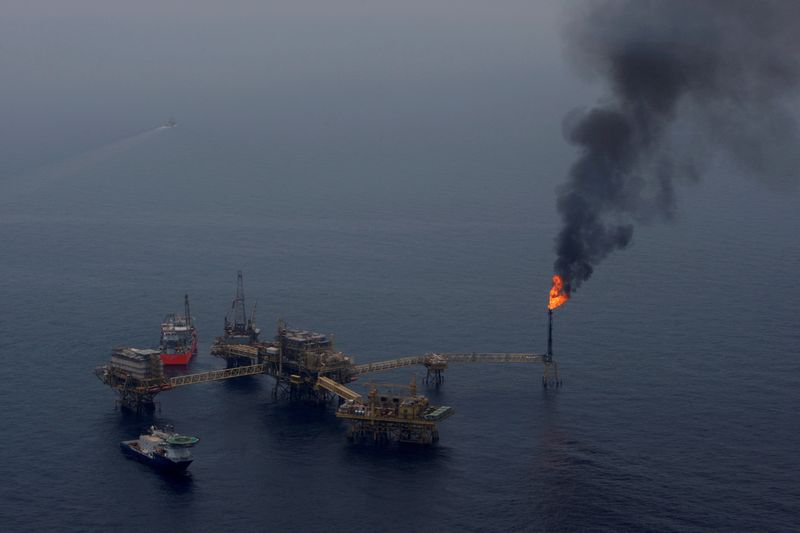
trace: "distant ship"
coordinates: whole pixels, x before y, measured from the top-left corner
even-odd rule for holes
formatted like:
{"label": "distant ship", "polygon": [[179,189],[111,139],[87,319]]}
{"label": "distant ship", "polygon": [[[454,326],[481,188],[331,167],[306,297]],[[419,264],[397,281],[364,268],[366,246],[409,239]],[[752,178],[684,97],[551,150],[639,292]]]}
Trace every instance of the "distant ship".
{"label": "distant ship", "polygon": [[170,426],[160,429],[151,425],[148,434],[141,434],[137,440],[121,441],[120,446],[123,453],[139,461],[159,469],[176,472],[185,471],[192,462],[193,458],[190,448],[200,441],[197,437],[180,435]]}
{"label": "distant ship", "polygon": [[163,124],[162,127],[169,128],[173,128],[177,126],[177,123],[174,118],[171,118]]}
{"label": "distant ship", "polygon": [[161,359],[164,365],[186,365],[197,351],[197,333],[190,312],[188,295],[185,295],[185,306],[184,315],[171,314],[167,315],[161,325],[160,347]]}

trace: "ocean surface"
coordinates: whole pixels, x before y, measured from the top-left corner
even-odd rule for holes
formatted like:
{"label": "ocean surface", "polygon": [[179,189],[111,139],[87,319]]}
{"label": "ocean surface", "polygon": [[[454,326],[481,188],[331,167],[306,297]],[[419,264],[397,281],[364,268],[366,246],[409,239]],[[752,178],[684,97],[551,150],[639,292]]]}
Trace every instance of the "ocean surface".
{"label": "ocean surface", "polygon": [[[3,481],[0,485],[0,529],[7,531],[456,531],[796,531],[800,525],[800,428],[799,219],[797,196],[765,190],[752,181],[720,171],[704,182],[685,188],[677,222],[640,227],[632,247],[611,257],[555,316],[555,353],[565,385],[559,390],[542,390],[539,366],[452,365],[441,388],[424,389],[434,403],[453,406],[457,414],[440,426],[441,442],[430,449],[353,447],[330,407],[297,406],[272,397],[272,378],[260,376],[186,387],[159,395],[160,410],[149,416],[116,411],[114,394],[95,378],[91,369],[107,362],[115,345],[154,346],[163,314],[181,310],[183,293],[189,293],[201,340],[199,353],[184,372],[196,372],[224,366],[208,353],[234,293],[236,270],[244,270],[248,304],[258,303],[258,322],[267,338],[280,317],[299,327],[335,333],[337,347],[363,362],[434,351],[544,351],[553,237],[558,229],[553,190],[568,159],[537,164],[519,144],[516,157],[493,159],[491,150],[410,161],[391,149],[359,159],[310,150],[305,160],[274,147],[242,146],[239,139],[186,123],[172,129],[156,129],[28,169],[19,183],[6,182],[0,218],[0,327]],[[122,456],[117,445],[154,423],[173,423],[178,431],[201,438],[187,477],[167,477]],[[425,370],[412,368],[373,376],[375,382],[404,384]]]}

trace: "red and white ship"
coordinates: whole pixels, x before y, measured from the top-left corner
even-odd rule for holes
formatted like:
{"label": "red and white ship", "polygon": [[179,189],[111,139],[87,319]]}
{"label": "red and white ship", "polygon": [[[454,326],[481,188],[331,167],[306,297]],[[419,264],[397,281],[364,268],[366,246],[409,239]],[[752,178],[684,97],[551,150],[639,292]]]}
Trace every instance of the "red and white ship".
{"label": "red and white ship", "polygon": [[185,295],[185,310],[184,315],[171,314],[167,315],[161,325],[160,350],[160,356],[164,365],[186,365],[197,351],[197,333],[190,312],[188,295]]}

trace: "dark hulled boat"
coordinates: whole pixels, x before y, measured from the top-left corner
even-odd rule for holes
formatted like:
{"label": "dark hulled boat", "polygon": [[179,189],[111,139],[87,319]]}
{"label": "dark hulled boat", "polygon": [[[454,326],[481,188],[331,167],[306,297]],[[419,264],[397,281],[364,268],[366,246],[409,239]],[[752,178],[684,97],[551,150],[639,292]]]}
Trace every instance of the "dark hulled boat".
{"label": "dark hulled boat", "polygon": [[179,472],[185,471],[193,460],[191,449],[199,440],[198,438],[179,434],[174,432],[173,428],[168,426],[162,429],[151,426],[148,434],[141,434],[137,440],[122,441],[120,445],[121,449],[126,455],[160,470]]}

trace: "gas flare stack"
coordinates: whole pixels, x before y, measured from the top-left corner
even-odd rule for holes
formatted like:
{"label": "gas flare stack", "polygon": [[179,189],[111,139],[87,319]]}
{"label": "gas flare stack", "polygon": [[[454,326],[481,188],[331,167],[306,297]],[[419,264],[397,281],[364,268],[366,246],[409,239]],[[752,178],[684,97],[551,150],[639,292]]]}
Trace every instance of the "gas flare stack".
{"label": "gas flare stack", "polygon": [[547,351],[545,357],[545,362],[552,362],[553,355],[552,352],[552,329],[553,313],[552,309],[548,309],[549,320],[548,321],[548,334]]}
{"label": "gas flare stack", "polygon": [[552,285],[549,296],[548,313],[548,327],[547,350],[543,360],[544,364],[544,372],[542,378],[544,388],[553,387],[557,388],[562,385],[562,381],[559,376],[557,364],[553,359],[552,337],[553,321],[553,310],[562,305],[570,298],[564,290],[562,278],[558,275],[554,275],[552,279]]}
{"label": "gas flare stack", "polygon": [[543,359],[544,371],[542,377],[542,383],[544,388],[552,387],[559,388],[563,383],[559,376],[557,363],[553,360],[552,339],[553,310],[548,308],[548,333],[547,350]]}

